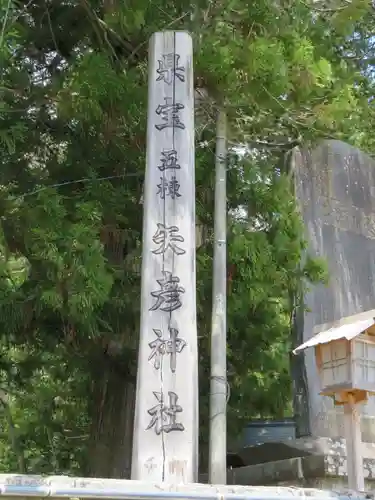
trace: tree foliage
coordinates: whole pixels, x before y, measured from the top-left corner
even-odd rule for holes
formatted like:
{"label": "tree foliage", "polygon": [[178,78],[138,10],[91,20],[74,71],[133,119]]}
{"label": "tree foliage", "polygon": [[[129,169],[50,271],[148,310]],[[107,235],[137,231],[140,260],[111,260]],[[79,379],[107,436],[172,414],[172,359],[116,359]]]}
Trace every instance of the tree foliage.
{"label": "tree foliage", "polygon": [[[313,281],[325,279],[324,266],[309,259],[301,269],[301,256],[305,249],[303,228],[295,205],[288,153],[293,146],[327,137],[342,138],[372,153],[373,98],[372,55],[374,16],[368,1],[257,0],[250,3],[243,0],[150,1],[82,0],[77,2],[54,0],[0,0],[0,226],[0,320],[4,434],[0,440],[2,469],[60,473],[92,470],[87,464],[89,443],[97,443],[91,423],[104,411],[102,403],[93,408],[93,368],[106,380],[106,372],[116,370],[125,381],[134,380],[139,319],[140,269],[147,88],[147,42],[153,31],[184,28],[192,33],[195,51],[197,216],[201,243],[197,251],[197,278],[201,390],[201,434],[203,451],[207,427],[210,313],[211,301],[215,118],[218,107],[226,107],[230,126],[230,148],[228,173],[228,321],[229,429],[234,437],[247,419],[291,414],[289,369],[290,319],[295,296],[302,276]],[[107,385],[106,391],[122,389]]]}

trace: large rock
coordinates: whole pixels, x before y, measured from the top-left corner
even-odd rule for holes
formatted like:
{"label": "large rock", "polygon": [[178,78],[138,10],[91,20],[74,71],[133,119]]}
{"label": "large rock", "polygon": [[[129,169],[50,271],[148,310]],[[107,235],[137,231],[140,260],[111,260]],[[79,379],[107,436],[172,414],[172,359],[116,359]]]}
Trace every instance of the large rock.
{"label": "large rock", "polygon": [[[308,311],[301,315],[294,341],[296,345],[304,342],[320,331],[327,329],[346,317],[359,315],[374,316],[375,302],[375,161],[360,151],[340,141],[327,141],[314,148],[294,151],[292,164],[295,178],[296,194],[305,224],[310,254],[325,258],[328,264],[330,279],[329,286],[314,286],[305,298]],[[333,438],[344,436],[342,410],[334,407],[331,399],[318,395],[320,390],[313,349],[308,349],[305,354],[305,364],[297,360],[294,367],[294,376],[300,395],[300,408],[307,404],[304,398],[308,399],[309,415],[299,425],[301,431],[299,435],[323,436]],[[375,407],[374,398],[370,398],[368,404],[363,407],[363,441],[375,442],[375,427],[374,423]]]}

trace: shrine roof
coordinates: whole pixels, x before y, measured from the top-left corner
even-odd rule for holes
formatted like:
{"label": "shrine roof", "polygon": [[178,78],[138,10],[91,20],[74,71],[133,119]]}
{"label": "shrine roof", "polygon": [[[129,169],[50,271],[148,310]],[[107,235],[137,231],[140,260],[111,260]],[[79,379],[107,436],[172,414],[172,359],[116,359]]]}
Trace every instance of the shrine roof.
{"label": "shrine roof", "polygon": [[324,344],[336,340],[344,339],[351,340],[356,337],[375,324],[375,318],[369,318],[369,319],[354,321],[356,322],[346,323],[329,329],[321,332],[317,334],[310,339],[293,350],[293,353],[296,354],[306,349],[306,348],[313,347],[320,344]]}

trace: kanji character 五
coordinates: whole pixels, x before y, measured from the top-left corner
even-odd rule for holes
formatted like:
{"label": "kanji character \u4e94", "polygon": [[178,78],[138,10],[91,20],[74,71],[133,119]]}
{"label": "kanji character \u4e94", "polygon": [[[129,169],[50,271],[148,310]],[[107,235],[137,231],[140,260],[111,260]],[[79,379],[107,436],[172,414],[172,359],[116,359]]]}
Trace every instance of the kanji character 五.
{"label": "kanji character \u4e94", "polygon": [[177,151],[173,149],[171,150],[165,150],[161,152],[161,157],[160,161],[161,165],[158,166],[159,170],[162,172],[169,169],[180,169],[180,165],[176,162],[178,162]]}

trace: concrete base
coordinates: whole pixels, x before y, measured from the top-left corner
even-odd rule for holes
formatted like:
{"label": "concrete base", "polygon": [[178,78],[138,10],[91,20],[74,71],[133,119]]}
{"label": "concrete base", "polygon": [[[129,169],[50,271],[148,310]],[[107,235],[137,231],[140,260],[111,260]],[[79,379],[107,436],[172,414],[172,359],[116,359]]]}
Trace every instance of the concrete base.
{"label": "concrete base", "polygon": [[[316,439],[308,438],[282,443],[268,443],[264,445],[249,447],[243,450],[239,454],[245,464],[250,464],[243,467],[228,469],[227,474],[227,484],[234,485],[272,485],[309,487],[329,489],[347,489],[346,448],[344,439],[320,438]],[[362,451],[364,471],[367,491],[375,490],[375,443],[363,443]],[[207,475],[200,476],[200,482],[207,482]]]}

